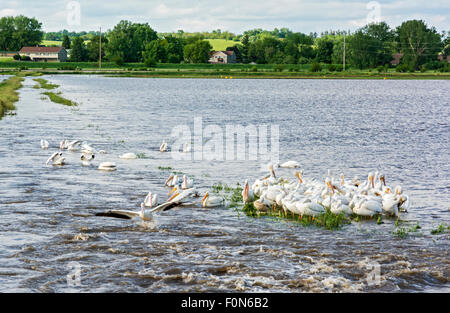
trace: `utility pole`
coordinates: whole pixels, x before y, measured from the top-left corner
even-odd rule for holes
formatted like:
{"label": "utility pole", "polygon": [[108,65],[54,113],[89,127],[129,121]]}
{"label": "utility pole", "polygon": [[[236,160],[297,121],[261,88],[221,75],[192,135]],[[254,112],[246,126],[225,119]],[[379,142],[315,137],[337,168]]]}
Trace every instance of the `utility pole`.
{"label": "utility pole", "polygon": [[346,34],[344,31],[344,39],[343,54],[343,71],[345,71],[346,59],[345,60],[346,56],[345,54],[346,50]]}
{"label": "utility pole", "polygon": [[100,26],[100,30],[99,43],[99,67],[101,70],[101,35],[102,37],[101,32],[101,28]]}

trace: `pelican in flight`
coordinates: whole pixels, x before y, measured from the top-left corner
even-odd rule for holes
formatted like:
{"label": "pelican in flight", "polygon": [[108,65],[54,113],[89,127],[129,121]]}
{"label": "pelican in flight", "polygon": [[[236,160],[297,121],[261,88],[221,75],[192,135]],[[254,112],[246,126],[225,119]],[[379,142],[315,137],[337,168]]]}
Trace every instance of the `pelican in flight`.
{"label": "pelican in flight", "polygon": [[145,198],[144,203],[145,206],[148,207],[152,208],[152,207],[157,205],[157,194],[153,194],[153,196],[151,192],[149,192]]}
{"label": "pelican in flight", "polygon": [[117,168],[115,163],[113,162],[101,162],[98,168],[99,170],[108,171],[115,171]]}
{"label": "pelican in flight", "polygon": [[210,196],[208,192],[207,191],[201,202],[202,203],[202,207],[215,207],[223,205],[224,201],[224,198],[220,196]]}
{"label": "pelican in flight", "polygon": [[50,163],[53,165],[64,165],[65,163],[65,158],[63,157],[61,152],[54,152],[46,162],[46,165],[49,165]]}
{"label": "pelican in flight", "polygon": [[120,159],[135,159],[137,158],[136,154],[129,152],[131,153],[126,153],[120,156]]}
{"label": "pelican in flight", "polygon": [[98,216],[102,216],[119,218],[128,219],[133,219],[131,220],[139,219],[141,220],[144,227],[149,226],[145,223],[154,221],[153,215],[151,210],[147,209],[145,209],[145,207],[144,203],[141,203],[141,210],[139,211],[123,210],[111,210],[105,213],[97,213],[94,215]]}
{"label": "pelican in flight", "polygon": [[159,149],[160,152],[166,152],[168,147],[168,146],[165,140],[164,139]]}
{"label": "pelican in flight", "polygon": [[81,156],[82,164],[84,166],[89,166],[91,165],[91,161],[95,158],[95,155],[93,154],[84,154],[84,152]]}
{"label": "pelican in flight", "polygon": [[41,149],[48,149],[49,147],[49,142],[47,140],[41,139],[40,143],[41,147]]}

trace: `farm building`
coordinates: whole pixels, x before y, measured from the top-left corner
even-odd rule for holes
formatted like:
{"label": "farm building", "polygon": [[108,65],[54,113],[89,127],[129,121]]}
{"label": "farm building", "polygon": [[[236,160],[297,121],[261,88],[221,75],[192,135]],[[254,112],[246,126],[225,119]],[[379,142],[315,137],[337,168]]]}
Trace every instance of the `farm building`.
{"label": "farm building", "polygon": [[24,47],[18,52],[22,56],[26,56],[30,57],[32,61],[57,62],[63,62],[67,61],[67,52],[64,48],[60,47],[48,47],[35,46],[31,47]]}
{"label": "farm building", "polygon": [[236,55],[234,51],[212,51],[210,55],[209,63],[216,64],[223,64],[236,63]]}

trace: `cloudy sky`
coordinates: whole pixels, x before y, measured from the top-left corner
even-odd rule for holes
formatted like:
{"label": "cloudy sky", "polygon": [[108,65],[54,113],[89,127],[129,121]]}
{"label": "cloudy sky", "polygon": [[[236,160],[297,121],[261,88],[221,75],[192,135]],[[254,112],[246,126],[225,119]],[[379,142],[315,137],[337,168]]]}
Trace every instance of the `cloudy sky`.
{"label": "cloudy sky", "polygon": [[287,27],[294,31],[300,31],[305,33],[336,29],[353,30],[371,21],[385,21],[393,27],[408,19],[423,19],[430,25],[435,26],[439,31],[450,30],[450,0],[388,0],[372,1],[350,0],[328,0],[320,2],[311,0],[227,0],[223,1],[197,0],[169,0],[165,1],[155,0],[80,0],[76,1],[64,0],[0,0],[0,16],[23,14],[30,17],[35,17],[42,22],[45,31],[57,31],[65,28],[70,31],[97,30],[100,26],[104,29],[110,29],[122,19],[126,19],[136,22],[147,22],[158,32],[174,31],[181,29],[188,31],[209,31],[215,29],[229,30],[238,34],[247,29],[258,28],[269,29]]}

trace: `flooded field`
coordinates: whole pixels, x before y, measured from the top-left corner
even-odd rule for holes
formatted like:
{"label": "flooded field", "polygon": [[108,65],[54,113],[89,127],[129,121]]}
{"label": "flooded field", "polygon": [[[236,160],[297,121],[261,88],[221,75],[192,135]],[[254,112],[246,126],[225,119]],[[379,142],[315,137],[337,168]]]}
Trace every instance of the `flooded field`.
{"label": "flooded field", "polygon": [[[26,78],[13,116],[5,116],[0,123],[0,291],[27,292],[231,292],[383,292],[450,291],[449,232],[432,235],[431,230],[450,223],[450,86],[448,81],[312,80],[247,80],[114,78],[78,75],[43,76],[57,85],[63,96],[80,104],[76,107],[67,107],[49,101],[34,85],[32,78]],[[116,209],[136,210],[150,190],[164,200],[170,190],[162,184],[173,170],[193,177],[197,189],[203,193],[220,182],[231,186],[266,175],[261,170],[262,160],[230,161],[178,161],[158,150],[163,138],[171,145],[173,127],[185,124],[192,128],[195,117],[201,117],[204,125],[278,125],[280,132],[280,161],[293,160],[300,162],[306,177],[325,178],[328,168],[351,179],[355,174],[364,180],[369,171],[382,170],[389,185],[401,185],[412,200],[412,208],[401,216],[403,228],[419,223],[420,228],[403,238],[395,235],[395,219],[385,219],[381,226],[372,220],[351,223],[336,231],[302,226],[292,221],[273,218],[252,218],[234,209],[222,208],[181,207],[156,214],[156,228],[149,229],[127,220],[96,217],[95,213]],[[45,166],[46,161],[64,139],[81,139],[107,154],[97,154],[93,167],[81,167],[80,152],[63,152],[68,164],[62,167]],[[114,161],[118,166],[116,172],[100,172],[96,167],[102,161]],[[78,269],[81,286],[68,286],[67,275]],[[133,160],[123,160],[118,157],[125,152],[132,152],[146,157]],[[50,147],[47,151],[40,148],[40,139],[49,140]],[[367,277],[379,268],[378,280],[372,283]]]}

